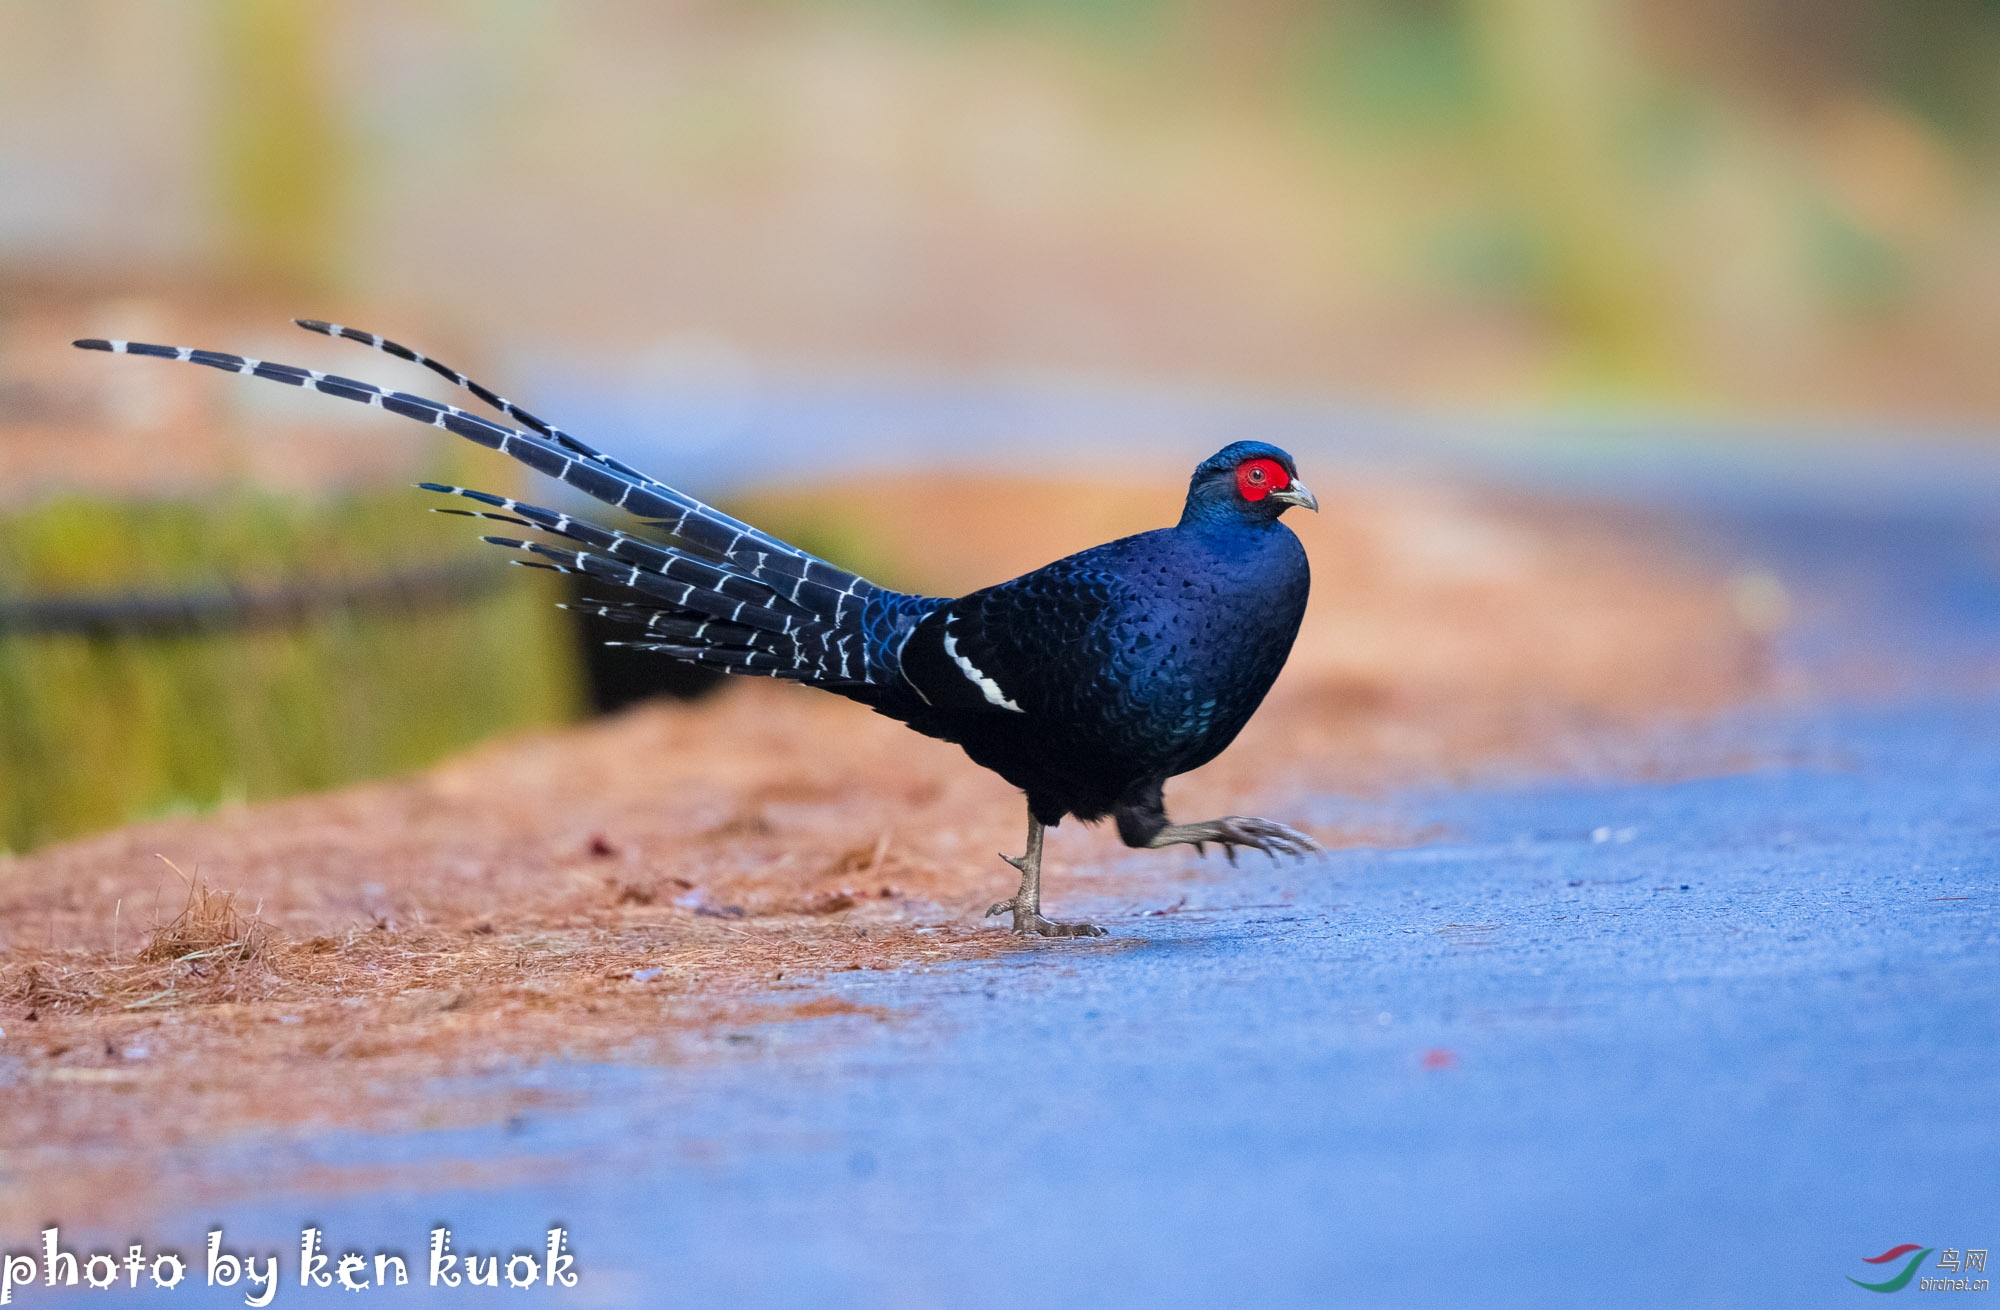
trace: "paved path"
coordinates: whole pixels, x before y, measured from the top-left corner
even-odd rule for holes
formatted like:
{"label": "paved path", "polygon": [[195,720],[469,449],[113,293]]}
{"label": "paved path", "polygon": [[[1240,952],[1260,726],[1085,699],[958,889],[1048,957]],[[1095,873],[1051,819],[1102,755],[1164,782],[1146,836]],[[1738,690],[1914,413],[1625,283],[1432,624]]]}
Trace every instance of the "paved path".
{"label": "paved path", "polygon": [[[255,1187],[204,1212],[253,1245],[285,1246],[290,1277],[301,1222],[319,1221],[342,1246],[404,1249],[441,1219],[477,1250],[530,1245],[553,1219],[572,1229],[586,1278],[561,1304],[732,1306],[1826,1306],[1873,1304],[1846,1276],[1878,1281],[1896,1266],[1861,1263],[1895,1245],[1990,1249],[2000,1236],[2000,680],[2000,515],[1961,481],[1858,498],[1666,479],[1618,489],[1614,476],[1593,489],[1676,505],[1711,548],[1772,567],[1794,587],[1803,614],[1781,657],[1821,675],[1858,658],[1894,673],[1872,693],[1752,712],[1657,746],[1670,782],[1556,782],[1406,793],[1364,804],[1327,797],[1320,818],[1434,826],[1443,836],[1414,850],[1342,850],[1324,865],[1218,872],[1180,914],[1116,919],[1117,939],[932,973],[837,978],[839,991],[897,1017],[822,1020],[716,1039],[709,1058],[670,1070],[562,1069],[533,1074],[578,1106],[489,1131],[378,1138],[337,1134],[303,1149],[330,1162],[389,1165],[379,1192],[302,1198]],[[467,1192],[425,1185],[454,1160],[514,1159],[519,1181]],[[1132,915],[1073,881],[1065,910]],[[1719,776],[1705,761],[1752,760]],[[429,1304],[415,1286],[389,1299]]]}

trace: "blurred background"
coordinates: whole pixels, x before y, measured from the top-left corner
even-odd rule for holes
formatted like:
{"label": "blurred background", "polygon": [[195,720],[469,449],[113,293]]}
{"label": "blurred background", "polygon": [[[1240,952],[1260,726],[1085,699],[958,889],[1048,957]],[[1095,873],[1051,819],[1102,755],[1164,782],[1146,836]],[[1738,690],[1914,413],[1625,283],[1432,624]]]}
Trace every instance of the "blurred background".
{"label": "blurred background", "polygon": [[866,521],[769,494],[824,476],[951,466],[1077,477],[1113,454],[1171,477],[1223,439],[1283,419],[1393,446],[1450,428],[1508,440],[1547,423],[1823,442],[1853,428],[1966,440],[2000,414],[2000,8],[1989,0],[810,0],[562,5],[549,0],[14,0],[0,7],[0,606],[0,835],[11,850],[141,816],[225,804],[417,766],[488,733],[562,721],[652,688],[597,660],[534,575],[489,565],[404,487],[419,475],[495,484],[494,464],[365,410],[200,371],[71,352],[78,335],[165,341],[279,359],[443,394],[415,369],[286,327],[292,314],[349,322],[408,341],[690,490],[762,509],[767,525],[898,580],[898,561],[871,559]]}

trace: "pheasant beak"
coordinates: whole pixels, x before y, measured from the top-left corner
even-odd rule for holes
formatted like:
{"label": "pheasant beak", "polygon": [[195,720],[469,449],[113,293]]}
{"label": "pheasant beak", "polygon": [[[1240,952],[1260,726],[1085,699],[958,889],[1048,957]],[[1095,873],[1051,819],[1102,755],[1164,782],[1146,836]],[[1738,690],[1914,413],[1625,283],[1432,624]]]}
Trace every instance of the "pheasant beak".
{"label": "pheasant beak", "polygon": [[1294,480],[1284,489],[1271,492],[1269,499],[1319,512],[1318,500],[1304,483]]}

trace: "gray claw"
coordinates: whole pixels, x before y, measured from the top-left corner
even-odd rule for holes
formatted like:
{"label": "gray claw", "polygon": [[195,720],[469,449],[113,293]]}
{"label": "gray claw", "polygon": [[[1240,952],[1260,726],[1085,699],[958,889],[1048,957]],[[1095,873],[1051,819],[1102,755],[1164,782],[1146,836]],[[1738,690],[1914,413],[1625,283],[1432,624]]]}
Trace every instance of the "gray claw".
{"label": "gray claw", "polygon": [[1312,837],[1270,820],[1232,817],[1219,822],[1227,840],[1233,845],[1238,844],[1262,850],[1275,864],[1281,855],[1303,860],[1310,854],[1326,855],[1324,851]]}
{"label": "gray claw", "polygon": [[1236,863],[1236,847],[1243,846],[1261,850],[1276,863],[1281,855],[1303,859],[1310,854],[1326,855],[1324,851],[1311,837],[1270,820],[1239,815],[1194,824],[1170,825],[1158,831],[1147,844],[1152,848],[1191,843],[1205,859],[1207,842],[1220,844],[1232,865]]}
{"label": "gray claw", "polygon": [[1049,920],[1038,913],[1023,915],[1017,911],[1013,928],[1017,934],[1059,938],[1078,937],[1100,937],[1106,935],[1106,929],[1087,923],[1062,923]]}

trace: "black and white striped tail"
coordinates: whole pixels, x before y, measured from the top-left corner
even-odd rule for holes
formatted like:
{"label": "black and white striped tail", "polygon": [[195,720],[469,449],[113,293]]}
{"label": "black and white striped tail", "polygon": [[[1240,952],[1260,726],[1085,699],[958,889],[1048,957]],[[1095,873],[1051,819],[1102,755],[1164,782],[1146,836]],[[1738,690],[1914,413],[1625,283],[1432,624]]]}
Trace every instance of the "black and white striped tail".
{"label": "black and white striped tail", "polygon": [[634,478],[652,481],[639,471],[609,457],[570,434],[551,425],[454,368],[399,343],[360,329],[309,319],[293,319],[295,325],[315,333],[364,344],[397,358],[418,364],[469,392],[504,416],[584,457],[597,460]]}
{"label": "black and white striped tail", "polygon": [[534,556],[521,562],[591,578],[638,593],[636,602],[591,602],[598,612],[644,630],[631,644],[735,672],[792,678],[832,686],[875,683],[888,672],[872,654],[863,625],[871,598],[901,598],[635,470],[535,416],[453,368],[375,334],[312,320],[295,320],[307,330],[358,342],[425,367],[479,398],[522,428],[509,427],[426,398],[323,372],[212,351],[103,339],[78,340],[78,348],[179,360],[295,386],[374,406],[440,428],[503,454],[647,522],[678,542],[668,546],[503,496],[441,484],[420,484],[426,490],[470,500],[488,509],[457,512],[536,529],[576,543],[578,550],[505,536],[483,539]]}

